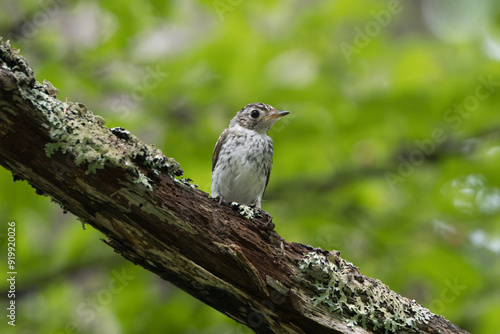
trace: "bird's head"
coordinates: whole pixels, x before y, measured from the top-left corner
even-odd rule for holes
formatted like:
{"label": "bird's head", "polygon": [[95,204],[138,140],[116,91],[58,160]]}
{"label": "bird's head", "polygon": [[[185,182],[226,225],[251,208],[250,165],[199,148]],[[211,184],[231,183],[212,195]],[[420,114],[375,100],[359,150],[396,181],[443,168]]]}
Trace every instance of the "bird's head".
{"label": "bird's head", "polygon": [[231,121],[230,127],[238,125],[244,128],[256,131],[256,132],[265,134],[280,117],[287,115],[291,112],[287,111],[279,111],[267,104],[263,103],[251,103],[242,108]]}

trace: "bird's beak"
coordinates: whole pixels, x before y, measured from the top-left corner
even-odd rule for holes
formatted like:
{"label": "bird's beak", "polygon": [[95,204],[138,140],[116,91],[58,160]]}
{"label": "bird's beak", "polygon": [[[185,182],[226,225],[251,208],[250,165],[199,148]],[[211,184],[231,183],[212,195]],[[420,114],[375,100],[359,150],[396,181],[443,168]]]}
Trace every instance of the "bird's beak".
{"label": "bird's beak", "polygon": [[288,111],[276,111],[275,113],[268,115],[267,115],[263,118],[279,118],[286,115],[290,114],[290,112]]}

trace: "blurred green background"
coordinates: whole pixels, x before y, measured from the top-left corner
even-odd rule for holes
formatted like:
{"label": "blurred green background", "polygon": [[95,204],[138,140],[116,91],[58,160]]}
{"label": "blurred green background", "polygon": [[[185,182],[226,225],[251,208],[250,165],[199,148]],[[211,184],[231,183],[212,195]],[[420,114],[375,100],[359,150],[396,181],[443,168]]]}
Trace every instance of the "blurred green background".
{"label": "blurred green background", "polygon": [[[500,116],[500,4],[495,0],[361,1],[246,1],[242,0],[178,1],[137,1],[1,0],[0,35],[10,40],[34,69],[37,81],[49,80],[61,91],[58,98],[82,102],[96,114],[105,117],[107,127],[122,126],[180,162],[187,176],[205,191],[210,191],[211,155],[218,136],[241,107],[252,102],[265,102],[291,113],[270,131],[275,143],[274,168],[262,208],[273,215],[277,232],[287,240],[341,251],[344,258],[358,266],[364,274],[378,279],[472,333],[500,333]],[[124,260],[101,241],[101,234],[89,227],[84,231],[74,215],[66,214],[48,198],[40,196],[25,182],[13,183],[11,173],[0,167],[1,263],[6,263],[7,221],[17,222],[17,327],[9,328],[3,315],[0,332],[36,333],[249,333],[245,328],[154,275]],[[1,298],[6,301],[6,280],[0,280]]]}

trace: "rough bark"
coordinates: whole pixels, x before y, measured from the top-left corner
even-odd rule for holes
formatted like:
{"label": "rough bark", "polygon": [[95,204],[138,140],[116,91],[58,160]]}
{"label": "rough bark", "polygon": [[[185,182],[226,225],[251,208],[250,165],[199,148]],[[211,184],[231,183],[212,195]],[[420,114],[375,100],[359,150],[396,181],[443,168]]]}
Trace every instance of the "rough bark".
{"label": "rough bark", "polygon": [[183,171],[174,159],[166,157],[151,145],[144,144],[124,129],[109,129],[82,104],[64,103],[56,99],[57,90],[48,83],[42,84],[35,81],[32,70],[8,43],[0,44],[0,164],[12,172],[15,179],[25,179],[41,194],[50,196],[64,208],[103,233],[108,244],[122,256],[169,281],[198,299],[259,333],[382,333],[387,332],[466,333],[461,329],[410,300],[395,293],[379,281],[362,275],[357,268],[344,261],[336,251],[327,251],[283,240],[273,229],[272,218],[260,211],[245,206],[220,204],[207,194],[195,188],[188,180],[180,178]]}

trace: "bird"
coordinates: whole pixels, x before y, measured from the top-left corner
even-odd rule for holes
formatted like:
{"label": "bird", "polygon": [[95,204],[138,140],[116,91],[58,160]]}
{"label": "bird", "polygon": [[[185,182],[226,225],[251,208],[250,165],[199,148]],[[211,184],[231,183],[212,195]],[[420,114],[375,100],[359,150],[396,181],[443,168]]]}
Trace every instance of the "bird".
{"label": "bird", "polygon": [[264,193],[268,183],[273,163],[273,141],[267,134],[276,121],[291,112],[287,111],[279,111],[265,103],[258,102],[249,104],[239,110],[229,124],[228,128],[223,131],[218,140],[213,151],[212,166],[211,192],[213,198],[219,197],[219,204],[223,201],[255,206],[260,209]]}

